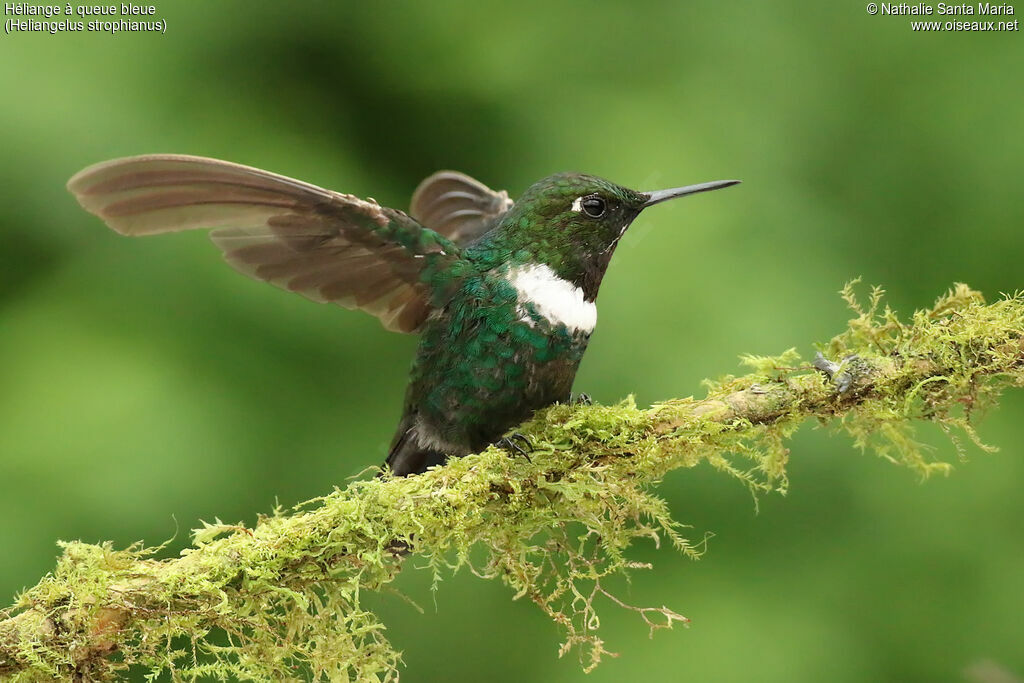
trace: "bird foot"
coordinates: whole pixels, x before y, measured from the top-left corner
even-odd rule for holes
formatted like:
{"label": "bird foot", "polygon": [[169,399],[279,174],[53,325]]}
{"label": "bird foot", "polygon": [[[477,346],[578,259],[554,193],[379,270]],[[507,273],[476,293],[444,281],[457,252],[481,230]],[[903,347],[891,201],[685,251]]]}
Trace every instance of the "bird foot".
{"label": "bird foot", "polygon": [[583,405],[588,406],[593,405],[593,401],[589,394],[583,393],[582,392],[575,395],[570,394],[570,405]]}
{"label": "bird foot", "polygon": [[529,455],[529,451],[533,450],[533,446],[529,438],[520,433],[516,432],[501,438],[496,444],[500,448],[507,451],[512,455],[518,455],[525,458],[527,461],[531,461]]}

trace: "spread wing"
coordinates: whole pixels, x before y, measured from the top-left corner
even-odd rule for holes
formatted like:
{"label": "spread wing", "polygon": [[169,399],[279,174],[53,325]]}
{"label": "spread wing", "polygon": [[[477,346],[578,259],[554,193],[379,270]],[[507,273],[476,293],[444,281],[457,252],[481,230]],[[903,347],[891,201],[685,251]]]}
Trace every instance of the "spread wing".
{"label": "spread wing", "polygon": [[233,267],[245,274],[318,301],[364,310],[378,317],[387,329],[408,333],[418,331],[432,308],[430,278],[460,259],[459,246],[404,214],[368,201],[251,167],[206,158],[178,155],[147,155],[114,160],[91,166],[72,177],[67,186],[85,209],[102,218],[113,230],[126,235],[143,235],[214,227],[211,237]]}
{"label": "spread wing", "polygon": [[495,191],[467,175],[453,171],[440,171],[423,180],[414,193],[411,201],[410,215],[424,225],[460,245],[467,244],[489,230],[513,204],[506,191]]}

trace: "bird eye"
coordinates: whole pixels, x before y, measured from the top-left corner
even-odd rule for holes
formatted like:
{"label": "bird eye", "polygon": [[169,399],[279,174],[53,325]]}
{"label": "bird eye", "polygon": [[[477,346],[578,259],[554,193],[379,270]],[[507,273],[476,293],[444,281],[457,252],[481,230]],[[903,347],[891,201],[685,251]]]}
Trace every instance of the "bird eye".
{"label": "bird eye", "polygon": [[598,218],[604,214],[606,208],[605,201],[599,197],[592,197],[585,197],[580,204],[583,210],[589,217]]}

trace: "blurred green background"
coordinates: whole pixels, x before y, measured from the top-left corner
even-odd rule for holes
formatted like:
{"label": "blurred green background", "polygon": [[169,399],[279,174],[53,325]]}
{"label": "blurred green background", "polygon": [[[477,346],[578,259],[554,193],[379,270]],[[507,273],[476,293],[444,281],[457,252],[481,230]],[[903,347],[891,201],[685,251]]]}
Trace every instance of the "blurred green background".
{"label": "blurred green background", "polygon": [[[234,274],[200,233],[129,241],[80,210],[63,185],[72,173],[99,160],[147,152],[190,152],[255,165],[403,208],[418,180],[438,168],[460,169],[514,195],[549,172],[580,169],[642,190],[737,176],[740,188],[667,204],[642,215],[620,247],[600,296],[601,321],[575,385],[605,403],[634,392],[640,404],[700,392],[700,379],[736,371],[740,353],[776,353],[795,345],[807,358],[850,317],[835,292],[853,276],[884,285],[900,314],[928,305],[955,281],[967,282],[991,298],[1024,287],[1021,185],[1024,154],[1024,50],[1019,33],[912,33],[907,17],[868,16],[862,2],[676,3],[573,3],[530,0],[501,8],[463,3],[249,3],[160,2],[167,34],[0,35],[0,194],[0,594],[6,602],[53,566],[57,539],[158,543],[175,534],[175,552],[199,519],[254,522],[257,513],[315,496],[385,458],[416,339],[386,333],[372,317],[316,304]],[[994,456],[970,447],[952,477],[925,483],[811,424],[792,442],[791,494],[762,499],[758,513],[744,487],[706,467],[672,474],[660,489],[696,539],[713,530],[706,559],[694,564],[667,550],[637,547],[635,558],[656,563],[623,591],[634,604],[667,604],[694,619],[691,629],[648,635],[636,615],[608,605],[601,626],[611,649],[621,652],[585,680],[962,680],[966,668],[984,660],[1024,675],[1024,459],[1021,452],[1023,392],[1015,392],[980,422],[982,438],[1003,448]],[[376,601],[406,664],[402,680],[583,681],[575,658],[557,659],[558,632],[531,604],[516,602],[502,585],[459,574],[430,596],[429,575],[409,565],[396,584],[427,609],[422,615],[392,596]],[[951,442],[926,425],[920,432],[938,457],[958,460]]]}

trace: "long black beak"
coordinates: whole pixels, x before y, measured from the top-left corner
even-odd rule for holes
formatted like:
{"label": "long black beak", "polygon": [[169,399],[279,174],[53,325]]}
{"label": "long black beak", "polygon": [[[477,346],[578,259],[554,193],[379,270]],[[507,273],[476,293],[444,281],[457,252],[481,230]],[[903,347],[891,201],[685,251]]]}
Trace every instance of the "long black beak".
{"label": "long black beak", "polygon": [[738,184],[742,181],[736,180],[721,180],[675,188],[655,191],[644,193],[649,197],[642,207],[645,208],[668,200],[691,194],[719,189]]}

